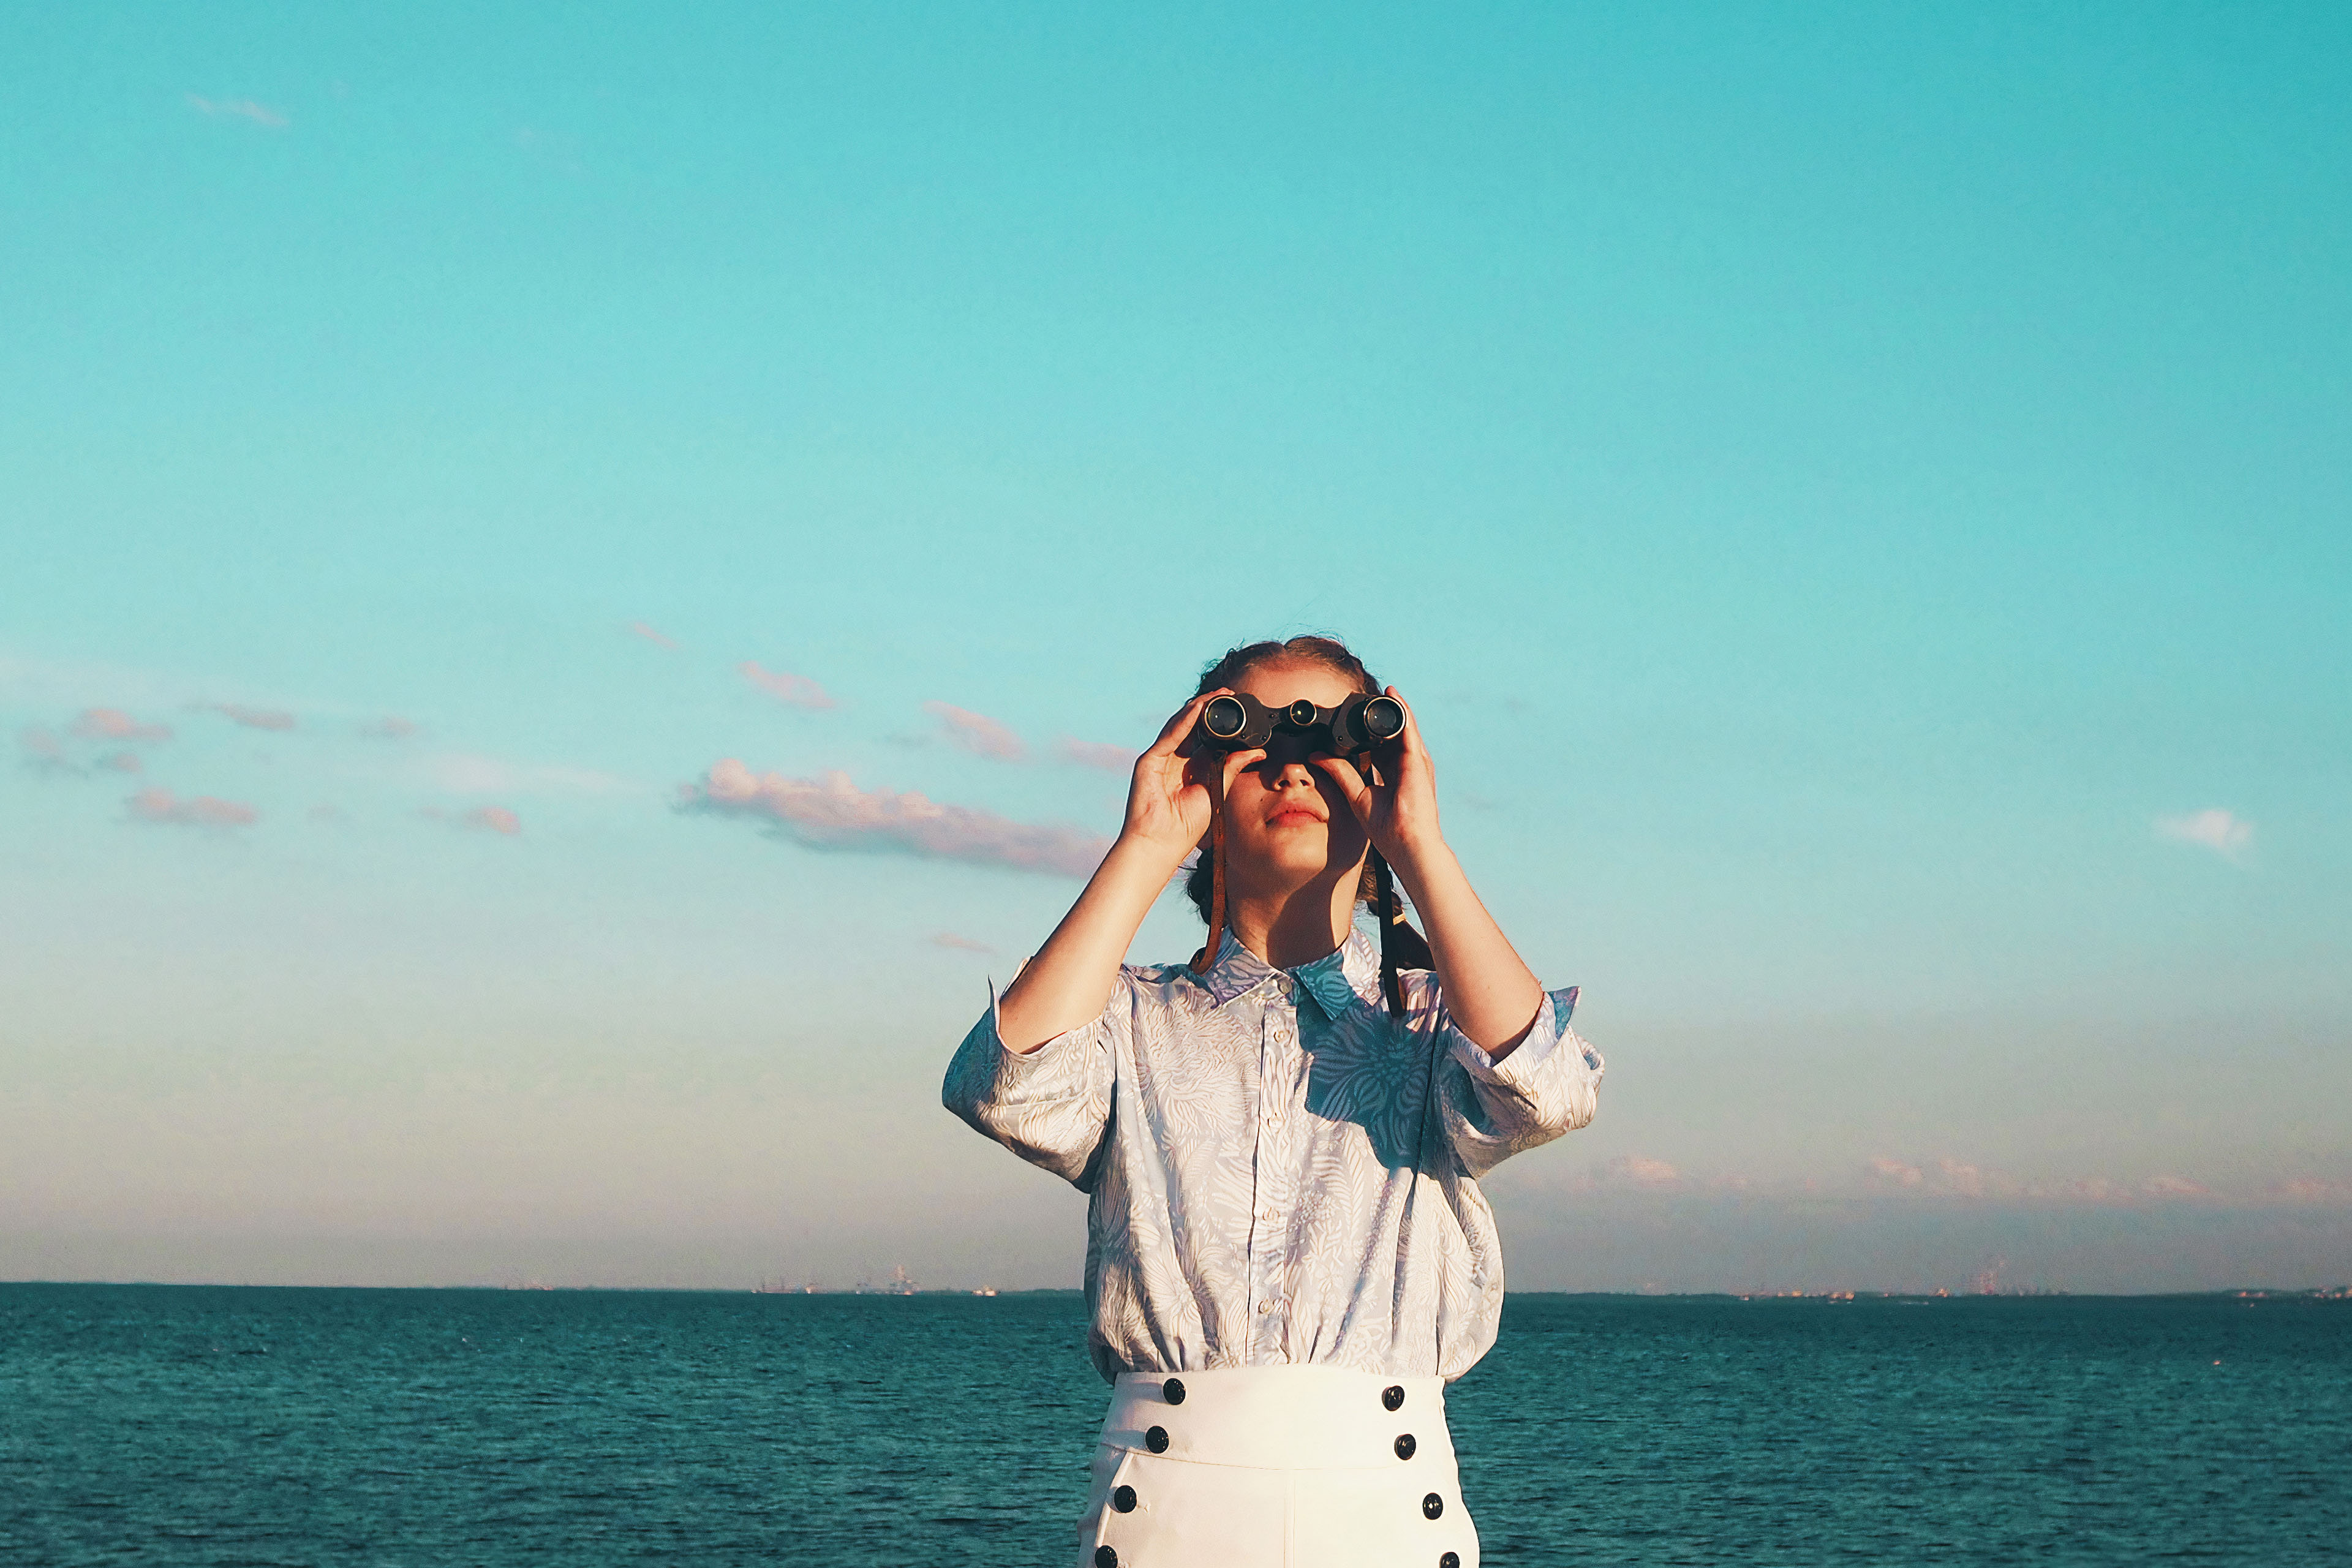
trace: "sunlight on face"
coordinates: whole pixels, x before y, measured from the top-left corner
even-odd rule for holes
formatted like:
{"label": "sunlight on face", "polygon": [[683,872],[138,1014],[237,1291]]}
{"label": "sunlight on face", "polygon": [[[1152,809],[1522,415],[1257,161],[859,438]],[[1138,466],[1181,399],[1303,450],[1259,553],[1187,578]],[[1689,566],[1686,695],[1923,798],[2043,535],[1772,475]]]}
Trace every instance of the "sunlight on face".
{"label": "sunlight on face", "polygon": [[[1286,894],[1329,872],[1350,874],[1363,860],[1368,840],[1336,783],[1306,761],[1310,752],[1304,737],[1278,731],[1269,743],[1266,758],[1244,769],[1233,783],[1226,800],[1226,855],[1229,886],[1244,897]],[[1349,678],[1319,663],[1278,659],[1252,667],[1234,687],[1277,708],[1304,698],[1325,709],[1338,706],[1357,689]]]}

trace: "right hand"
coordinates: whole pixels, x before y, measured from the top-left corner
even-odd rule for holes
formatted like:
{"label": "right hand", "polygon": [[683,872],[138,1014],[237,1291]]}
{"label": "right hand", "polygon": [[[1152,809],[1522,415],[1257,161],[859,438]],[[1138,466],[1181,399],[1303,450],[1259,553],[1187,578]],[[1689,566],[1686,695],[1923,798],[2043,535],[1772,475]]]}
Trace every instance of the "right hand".
{"label": "right hand", "polygon": [[1222,688],[1195,697],[1168,721],[1154,743],[1137,760],[1121,837],[1164,852],[1173,865],[1198,845],[1209,830],[1213,807],[1209,792],[1202,781],[1205,769],[1222,765],[1222,783],[1228,790],[1237,772],[1266,755],[1262,749],[1223,753],[1203,749],[1197,752],[1187,744],[1202,707],[1230,689]]}

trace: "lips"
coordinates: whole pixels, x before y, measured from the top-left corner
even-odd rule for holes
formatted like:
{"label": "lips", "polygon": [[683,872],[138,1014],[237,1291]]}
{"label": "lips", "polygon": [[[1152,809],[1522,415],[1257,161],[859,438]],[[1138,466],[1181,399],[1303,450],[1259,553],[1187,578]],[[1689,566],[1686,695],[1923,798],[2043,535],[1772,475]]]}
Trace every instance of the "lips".
{"label": "lips", "polygon": [[1302,821],[1320,824],[1326,820],[1322,816],[1304,807],[1289,807],[1274,814],[1267,818],[1268,826],[1279,826],[1293,822]]}

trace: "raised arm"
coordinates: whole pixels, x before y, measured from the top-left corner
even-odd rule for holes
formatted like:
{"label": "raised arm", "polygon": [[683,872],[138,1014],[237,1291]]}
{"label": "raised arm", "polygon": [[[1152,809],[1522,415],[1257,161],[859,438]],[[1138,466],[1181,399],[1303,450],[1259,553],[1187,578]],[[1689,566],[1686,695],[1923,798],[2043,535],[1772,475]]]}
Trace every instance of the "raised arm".
{"label": "raised arm", "polygon": [[[1337,782],[1411,899],[1426,930],[1447,1008],[1460,1031],[1497,1062],[1525,1039],[1548,1001],[1540,984],[1479,900],[1440,832],[1432,763],[1408,706],[1406,730],[1369,781],[1347,760],[1319,756],[1314,762]],[[1392,686],[1387,695],[1403,700]]]}
{"label": "raised arm", "polygon": [[[998,1027],[1006,1048],[1024,1055],[1099,1016],[1109,999],[1121,963],[1151,905],[1211,824],[1209,793],[1191,773],[1181,749],[1202,706],[1219,691],[1196,697],[1169,721],[1153,744],[1136,763],[1122,832],[1073,907],[999,1001]],[[1265,754],[1242,751],[1223,757],[1226,784],[1239,768]],[[1203,756],[1202,766],[1215,766],[1218,759]]]}

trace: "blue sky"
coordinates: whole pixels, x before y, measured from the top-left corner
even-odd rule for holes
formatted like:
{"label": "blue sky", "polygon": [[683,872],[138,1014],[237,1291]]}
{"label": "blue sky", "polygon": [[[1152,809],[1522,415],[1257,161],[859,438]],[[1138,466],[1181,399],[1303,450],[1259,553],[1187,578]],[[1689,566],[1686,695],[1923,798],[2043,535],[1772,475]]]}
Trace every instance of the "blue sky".
{"label": "blue sky", "polygon": [[[2352,530],[2349,23],[2328,6],[1247,9],[471,7],[357,16],[290,6],[19,10],[0,192],[0,1276],[709,1284],[910,1272],[942,1285],[1074,1283],[1079,1198],[964,1132],[937,1108],[938,1073],[985,994],[1050,928],[1122,794],[1104,751],[1139,746],[1209,657],[1247,637],[1337,631],[1415,702],[1438,758],[1448,832],[1497,915],[1613,1064],[1594,1127],[1496,1174],[1515,1285],[1579,1289],[1958,1286],[1979,1274],[2084,1289],[2336,1282],[2352,1276]],[[709,780],[775,775],[769,812],[709,809]],[[1171,899],[1136,956],[1181,956],[1199,929]],[[919,831],[908,794],[956,811]]]}

